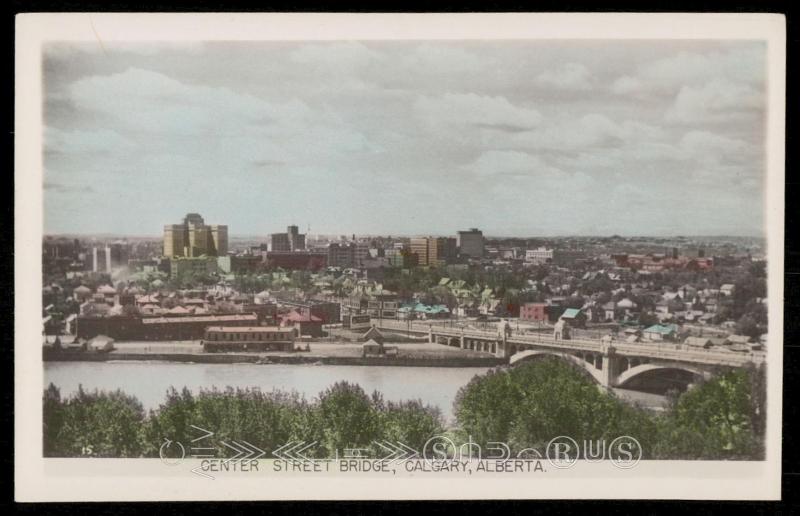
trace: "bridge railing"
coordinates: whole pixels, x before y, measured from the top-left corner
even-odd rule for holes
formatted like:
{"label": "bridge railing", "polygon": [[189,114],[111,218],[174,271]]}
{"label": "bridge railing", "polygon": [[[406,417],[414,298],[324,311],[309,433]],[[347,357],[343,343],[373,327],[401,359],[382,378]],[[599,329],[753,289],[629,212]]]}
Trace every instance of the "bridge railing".
{"label": "bridge railing", "polygon": [[[577,339],[557,339],[544,335],[526,336],[512,336],[506,339],[509,344],[544,346],[552,348],[567,349],[602,353],[607,346],[612,346],[618,355],[632,356],[708,364],[740,366],[750,362],[759,363],[764,361],[764,355],[759,353],[737,353],[733,352],[701,349],[686,349],[679,344],[651,342],[633,343],[625,343],[617,341],[604,342],[595,340]],[[446,328],[441,326],[433,329],[435,335],[483,339],[496,339],[500,338],[496,332],[490,332],[471,330],[467,331],[459,328]]]}
{"label": "bridge railing", "polygon": [[[680,344],[651,342],[631,343],[616,341],[605,342],[596,340],[580,339],[572,339],[560,340],[544,334],[526,335],[513,335],[506,339],[508,343],[516,345],[531,345],[602,353],[606,346],[612,346],[619,355],[708,364],[740,366],[749,362],[760,363],[766,359],[763,353],[738,353],[727,351],[700,349],[684,349]],[[459,337],[490,340],[497,340],[502,338],[498,332],[447,326],[447,322],[414,321],[410,322],[396,321],[383,321],[384,327],[402,330],[409,329],[414,332],[425,333],[432,331],[435,336]]]}

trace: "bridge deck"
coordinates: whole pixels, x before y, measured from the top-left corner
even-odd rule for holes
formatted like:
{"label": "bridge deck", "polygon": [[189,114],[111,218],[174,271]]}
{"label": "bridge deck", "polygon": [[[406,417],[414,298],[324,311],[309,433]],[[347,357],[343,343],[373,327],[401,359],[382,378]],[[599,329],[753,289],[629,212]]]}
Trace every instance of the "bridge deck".
{"label": "bridge deck", "polygon": [[[616,354],[622,356],[658,359],[669,361],[739,367],[751,362],[759,363],[765,360],[763,353],[738,353],[726,351],[680,348],[678,344],[670,344],[653,342],[631,343],[619,341],[604,342],[597,340],[574,339],[558,340],[549,335],[539,334],[529,336],[512,334],[505,342],[517,346],[543,347],[562,350],[581,351],[604,354],[609,345],[614,348]],[[449,327],[441,323],[431,323],[382,321],[382,327],[425,334],[432,332],[435,337],[459,338],[496,341],[503,339],[497,332]]]}

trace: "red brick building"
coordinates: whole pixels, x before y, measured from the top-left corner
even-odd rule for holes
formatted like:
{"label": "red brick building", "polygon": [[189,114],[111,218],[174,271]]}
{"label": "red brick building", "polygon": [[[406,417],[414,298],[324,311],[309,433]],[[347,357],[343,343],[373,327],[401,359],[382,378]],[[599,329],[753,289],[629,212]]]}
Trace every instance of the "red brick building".
{"label": "red brick building", "polygon": [[547,321],[546,303],[525,303],[520,308],[520,320],[526,321],[539,322]]}

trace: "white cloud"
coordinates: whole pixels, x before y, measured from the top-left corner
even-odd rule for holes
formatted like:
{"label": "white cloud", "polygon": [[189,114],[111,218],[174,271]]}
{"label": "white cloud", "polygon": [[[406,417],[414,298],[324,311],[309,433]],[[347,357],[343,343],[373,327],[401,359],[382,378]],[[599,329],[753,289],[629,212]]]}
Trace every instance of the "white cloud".
{"label": "white cloud", "polygon": [[555,69],[543,72],[537,76],[535,82],[539,85],[545,87],[550,87],[562,90],[579,91],[586,91],[591,89],[593,80],[591,72],[585,65],[578,63],[566,63]]}
{"label": "white cloud", "polygon": [[71,130],[63,130],[53,127],[45,127],[45,146],[47,150],[55,152],[84,153],[92,154],[99,153],[124,153],[135,149],[139,146],[135,142],[110,129],[88,130],[75,129]]}
{"label": "white cloud", "polygon": [[639,78],[628,76],[622,76],[614,81],[611,88],[612,92],[619,95],[624,95],[635,94],[641,92],[644,86],[642,82]]}
{"label": "white cloud", "polygon": [[[530,220],[547,220],[546,231],[558,233],[588,229],[618,233],[701,232],[710,227],[741,227],[760,216],[759,185],[763,184],[763,78],[758,74],[764,48],[716,42],[681,43],[661,42],[574,48],[559,43],[430,41],[426,42],[208,43],[197,49],[107,49],[111,52],[55,51],[46,62],[46,135],[49,225],[90,227],[115,221],[96,221],[93,212],[136,211],[144,198],[158,209],[118,223],[136,233],[156,232],[170,211],[218,210],[215,220],[230,223],[233,232],[266,232],[291,222],[309,223],[323,231],[410,233],[444,231],[476,224],[504,229],[512,220],[514,234],[531,234]],[[415,213],[417,218],[375,216],[377,209],[389,213]],[[75,195],[87,183],[95,189],[76,204]],[[179,189],[185,192],[176,207],[169,201]],[[670,48],[698,48],[696,52],[671,53]],[[736,203],[746,198],[754,201],[743,208]],[[237,199],[234,207],[219,199]],[[61,214],[74,211],[68,222]]]}
{"label": "white cloud", "polygon": [[507,175],[517,175],[542,177],[549,174],[561,174],[561,171],[546,164],[537,156],[517,151],[503,151],[491,150],[483,153],[473,162],[463,168],[473,172],[480,177],[487,177]]}
{"label": "white cloud", "polygon": [[697,122],[717,122],[738,119],[757,113],[758,109],[763,109],[765,102],[764,94],[745,84],[737,84],[722,80],[714,80],[700,87],[686,86],[681,88],[673,103],[666,112],[665,117],[667,121],[692,123]]}
{"label": "white cloud", "polygon": [[558,151],[583,150],[598,147],[609,148],[618,147],[630,142],[640,141],[646,138],[655,138],[659,136],[658,128],[637,122],[627,121],[620,124],[600,113],[588,113],[578,117],[564,116],[554,120],[547,120],[534,130],[518,133],[510,136],[509,140],[522,148]]}
{"label": "white cloud", "polygon": [[447,93],[440,97],[423,96],[418,98],[414,105],[414,111],[418,119],[434,126],[448,125],[508,128],[512,130],[522,130],[537,127],[543,116],[535,109],[513,105],[505,98],[480,95],[473,93]]}
{"label": "white cloud", "polygon": [[358,42],[334,42],[330,43],[305,44],[289,54],[289,59],[293,62],[327,72],[331,72],[341,75],[354,72],[368,65],[375,60],[380,58],[381,54],[377,51],[367,47],[363,44]]}
{"label": "white cloud", "polygon": [[725,52],[718,52],[700,53],[683,51],[673,56],[657,60],[643,66],[640,71],[640,76],[651,83],[659,83],[665,86],[675,87],[690,84],[696,85],[717,79],[722,79],[754,85],[763,84],[765,75],[765,48],[761,46],[755,46],[745,49],[739,48]]}

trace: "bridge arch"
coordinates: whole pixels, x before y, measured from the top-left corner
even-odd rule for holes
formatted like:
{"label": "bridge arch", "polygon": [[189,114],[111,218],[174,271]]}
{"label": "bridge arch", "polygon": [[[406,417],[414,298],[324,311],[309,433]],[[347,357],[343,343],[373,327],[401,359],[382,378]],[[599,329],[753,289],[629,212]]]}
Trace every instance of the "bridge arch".
{"label": "bridge arch", "polygon": [[578,366],[581,370],[586,371],[599,385],[604,385],[604,380],[602,371],[593,366],[593,364],[584,360],[583,358],[567,353],[560,352],[552,350],[529,349],[516,353],[510,357],[509,362],[512,366],[525,361],[530,361],[539,358],[550,356],[556,357]]}
{"label": "bridge arch", "polygon": [[617,376],[615,384],[616,387],[625,388],[630,382],[643,379],[644,377],[653,373],[675,371],[684,377],[681,383],[685,383],[688,386],[693,380],[702,379],[708,379],[712,376],[711,372],[705,369],[686,364],[662,363],[663,364],[643,363],[628,369]]}

